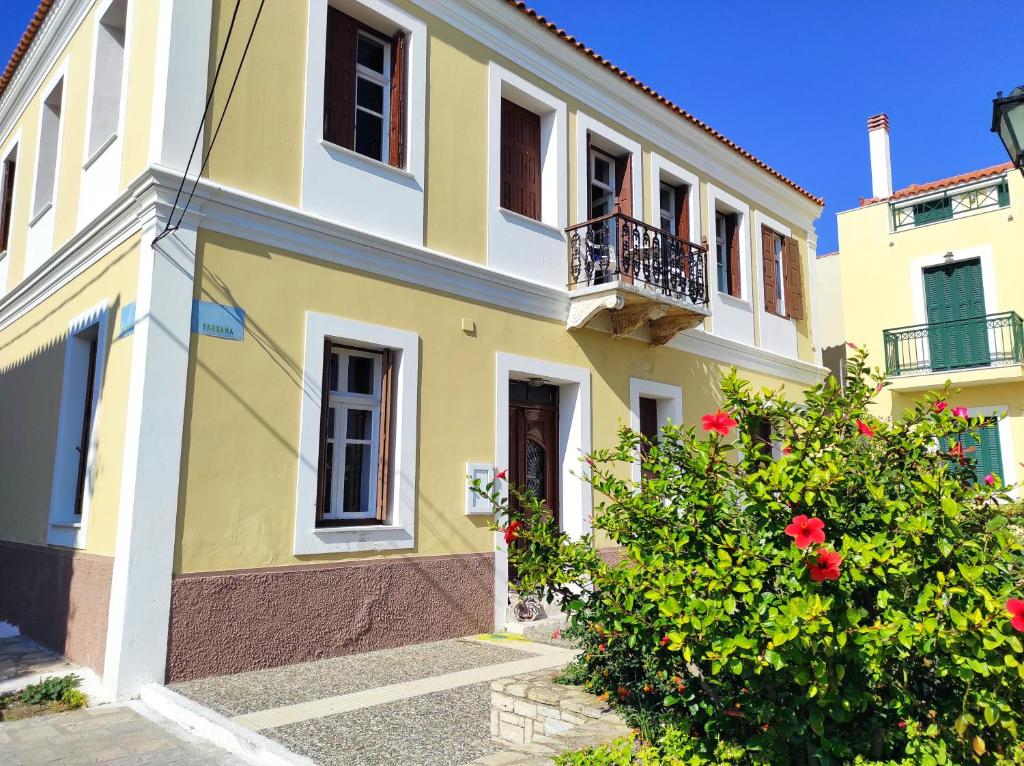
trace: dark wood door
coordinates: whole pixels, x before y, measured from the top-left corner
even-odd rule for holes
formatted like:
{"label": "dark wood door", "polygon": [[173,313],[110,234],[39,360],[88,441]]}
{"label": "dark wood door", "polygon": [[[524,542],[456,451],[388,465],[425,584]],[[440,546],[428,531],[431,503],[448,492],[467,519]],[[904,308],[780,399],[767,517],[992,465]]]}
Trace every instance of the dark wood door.
{"label": "dark wood door", "polygon": [[510,408],[509,483],[533,492],[546,506],[558,521],[559,502],[558,388],[554,386],[533,386],[513,381],[510,385]]}

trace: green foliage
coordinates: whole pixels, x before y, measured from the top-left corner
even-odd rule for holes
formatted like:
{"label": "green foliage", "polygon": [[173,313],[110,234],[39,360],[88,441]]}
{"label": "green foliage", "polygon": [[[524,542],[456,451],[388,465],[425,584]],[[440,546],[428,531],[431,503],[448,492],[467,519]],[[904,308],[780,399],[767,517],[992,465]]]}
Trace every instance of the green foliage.
{"label": "green foliage", "polygon": [[81,690],[72,688],[64,690],[60,700],[68,709],[77,709],[83,707],[87,704],[87,697]]}
{"label": "green foliage", "polygon": [[[77,690],[81,680],[76,674],[69,674],[64,676],[51,676],[37,683],[27,686],[16,695],[17,701],[29,705],[36,705],[51,702],[63,702],[72,707],[79,707],[85,704],[85,696]],[[77,700],[80,696],[82,701],[80,705],[74,705],[67,700]]]}
{"label": "green foliage", "polygon": [[[594,512],[593,528],[621,549],[622,561],[608,563],[597,554],[593,534],[573,541],[559,531],[541,502],[513,487],[514,511],[497,485],[477,488],[495,503],[499,529],[520,521],[509,555],[521,592],[538,591],[549,600],[558,598],[571,620],[571,634],[583,649],[588,688],[618,702],[656,743],[663,744],[666,731],[685,731],[689,757],[724,763],[721,748],[738,748],[740,763],[840,763],[882,761],[945,764],[1010,762],[1024,753],[1024,635],[1014,630],[1004,606],[1008,598],[1024,598],[1024,550],[1021,513],[998,483],[977,485],[967,457],[940,452],[941,438],[981,426],[930,396],[893,421],[874,418],[868,407],[883,384],[860,351],[852,356],[845,393],[830,380],[806,392],[802,403],[789,402],[780,391],[756,391],[732,374],[723,383],[725,409],[740,425],[727,438],[669,424],[653,446],[629,429],[621,429],[619,446],[586,457],[584,472],[603,501]],[[784,528],[798,515],[822,519],[827,541],[799,549]],[[812,580],[811,567],[821,552],[840,554],[837,579]],[[784,450],[776,460],[758,439],[756,424],[767,421]],[[643,452],[641,482],[624,478]]]}

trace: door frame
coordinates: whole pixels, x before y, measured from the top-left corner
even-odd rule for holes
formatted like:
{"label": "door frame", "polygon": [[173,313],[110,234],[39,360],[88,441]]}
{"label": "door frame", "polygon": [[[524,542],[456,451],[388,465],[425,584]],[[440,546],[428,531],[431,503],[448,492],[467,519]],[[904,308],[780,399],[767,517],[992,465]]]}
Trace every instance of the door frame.
{"label": "door frame", "polygon": [[[499,469],[507,468],[509,457],[509,381],[538,377],[559,388],[558,419],[559,463],[561,469],[559,480],[559,528],[573,539],[578,539],[590,532],[593,497],[591,485],[580,479],[580,456],[592,450],[591,395],[590,369],[502,352],[497,352],[495,383],[495,440],[494,463]],[[508,566],[507,549],[501,531],[494,534],[495,565],[494,570],[494,622],[496,631],[505,627],[508,598]]]}
{"label": "door frame", "polygon": [[[986,316],[996,312],[995,301],[996,291],[994,266],[991,245],[984,245],[939,253],[915,259],[910,262],[910,280],[912,292],[914,316],[913,324],[924,324],[928,322],[925,296],[924,271],[930,267],[959,263],[971,260],[979,260],[981,265],[985,312]],[[952,258],[947,258],[948,253],[952,253]]]}

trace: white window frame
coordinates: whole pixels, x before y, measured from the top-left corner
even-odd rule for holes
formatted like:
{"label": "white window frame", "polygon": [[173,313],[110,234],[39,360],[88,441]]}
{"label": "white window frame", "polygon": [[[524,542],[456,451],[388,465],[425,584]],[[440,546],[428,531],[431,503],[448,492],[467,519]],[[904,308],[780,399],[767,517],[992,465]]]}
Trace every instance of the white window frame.
{"label": "white window frame", "polygon": [[[63,138],[66,116],[68,85],[67,78],[63,72],[55,77],[44,91],[45,95],[40,101],[36,149],[35,168],[31,198],[32,207],[30,227],[35,226],[55,205],[58,197]],[[52,177],[48,199],[41,201],[38,197],[40,190],[39,184],[43,169],[44,156],[42,148],[44,121],[47,117],[48,108],[46,102],[50,100],[59,85],[61,89],[60,104],[60,112],[57,118],[53,148]]]}
{"label": "white window frame", "polygon": [[[390,550],[406,550],[415,548],[417,439],[418,413],[419,337],[416,333],[315,312],[307,312],[300,422],[298,470],[294,534],[294,555],[305,555]],[[390,349],[392,353],[393,401],[391,460],[389,483],[388,514],[383,523],[378,522],[345,526],[317,526],[316,510],[320,440],[320,425],[325,338],[339,344],[375,350]]]}
{"label": "white window frame", "polygon": [[12,230],[16,217],[18,195],[17,186],[23,159],[21,151],[21,129],[17,133],[11,141],[3,147],[0,153],[0,189],[5,182],[4,163],[14,154],[16,163],[14,183],[11,202],[10,225],[9,223],[7,248],[0,252],[0,297],[7,294],[10,264],[10,254],[13,247],[14,234]]}
{"label": "white window frame", "polygon": [[[674,236],[677,236],[678,222],[675,217],[676,197],[677,192],[676,188],[663,181],[659,183],[657,196],[655,198],[658,202],[658,209],[656,212],[656,223],[660,229]],[[662,193],[668,193],[669,204],[668,208],[661,204]],[[666,219],[668,223],[668,228],[665,228]]]}
{"label": "white window frame", "polygon": [[[358,51],[358,37],[368,38],[383,47],[383,73],[376,72],[358,63],[358,52],[357,57],[355,84],[355,93],[353,93],[354,116],[353,135],[353,148],[354,150],[358,139],[358,112],[362,111],[381,118],[381,158],[372,158],[365,154],[361,155],[387,164],[390,154],[390,126],[391,42],[378,35],[360,28],[357,32],[357,53]],[[382,113],[375,112],[358,104],[358,82],[360,77],[382,88]]]}
{"label": "white window frame", "polygon": [[[777,290],[782,292],[783,299],[777,306],[776,313],[768,312],[765,307],[764,295],[763,246],[762,229],[766,227],[784,239],[793,237],[791,228],[761,211],[754,212],[755,239],[755,261],[758,265],[757,272],[759,279],[760,296],[758,300],[759,332],[759,346],[769,351],[792,358],[798,358],[798,341],[796,327],[796,320],[785,315],[784,292],[785,275],[779,269],[776,274]],[[809,279],[812,274],[808,268]]]}
{"label": "white window frame", "polygon": [[[53,545],[80,548],[85,548],[95,474],[95,452],[98,439],[97,428],[108,343],[109,301],[104,301],[76,317],[68,324],[51,494],[47,543]],[[85,456],[85,483],[83,490],[80,515],[75,513],[75,506],[80,460],[80,443],[83,425],[82,401],[85,396],[86,381],[80,376],[84,341],[80,337],[94,328],[96,332],[96,359],[92,382],[93,390],[90,418],[90,436],[88,450]]]}
{"label": "white window frame", "polygon": [[[587,136],[590,135],[590,145],[597,148],[614,157],[630,154],[632,158],[631,169],[633,195],[631,216],[639,220],[643,219],[645,192],[642,181],[643,154],[640,143],[595,119],[584,112],[577,112],[576,129],[577,172],[580,176],[577,185],[576,208],[576,219],[573,223],[581,223],[591,217],[588,203],[589,167],[587,153]],[[587,163],[580,162],[579,158],[587,158]]]}
{"label": "white window frame", "polygon": [[[567,183],[567,108],[565,102],[546,92],[532,83],[491,61],[488,68],[487,179],[487,264],[493,269],[562,289],[566,287],[566,237],[568,200]],[[540,220],[536,220],[501,207],[501,99],[506,99],[540,117],[541,188]]]}
{"label": "white window frame", "polygon": [[[331,498],[331,507],[323,509],[322,520],[332,521],[352,519],[377,519],[376,507],[379,437],[381,410],[382,357],[380,352],[334,347],[331,353],[339,355],[338,383],[340,387],[347,384],[349,360],[354,356],[372,360],[372,380],[373,390],[371,394],[361,394],[339,391],[330,391],[328,404],[335,409]],[[342,512],[341,506],[345,485],[345,462],[346,448],[349,443],[366,444],[370,446],[370,484],[368,494],[371,505],[359,512]],[[353,409],[370,412],[370,439],[352,439],[347,436],[348,412]]]}
{"label": "white window frame", "polygon": [[785,293],[785,285],[784,262],[783,254],[785,246],[785,237],[775,230],[771,229],[773,236],[773,262],[775,271],[776,283],[775,287],[776,309],[776,314],[780,316],[786,316]]}
{"label": "white window frame", "polygon": [[[985,309],[987,315],[998,311],[996,300],[996,282],[995,265],[991,245],[987,244],[973,247],[953,249],[914,259],[909,263],[913,308],[913,324],[922,324],[927,322],[927,312],[924,287],[924,273],[928,268],[945,264],[955,264],[972,260],[980,260]],[[952,253],[952,258],[947,258],[947,253]]]}
{"label": "white window frame", "polygon": [[[716,284],[720,284],[723,277],[722,271],[724,266],[725,274],[723,276],[728,277],[728,260],[729,256],[728,249],[728,213],[716,210],[713,219],[713,227],[714,255],[715,259],[714,268],[716,275]],[[722,236],[719,237],[718,227],[720,220],[723,228]]]}
{"label": "white window frame", "polygon": [[[639,433],[640,429],[640,398],[654,399],[657,403],[657,417],[659,429],[669,422],[680,426],[683,421],[683,394],[680,386],[650,380],[631,377],[629,383],[629,404],[630,428]],[[634,483],[640,482],[642,474],[641,464],[638,459],[631,465],[631,475]]]}
{"label": "white window frame", "polygon": [[656,202],[651,206],[655,208],[652,223],[660,227],[660,186],[665,183],[672,187],[675,194],[677,186],[684,185],[689,186],[688,201],[688,218],[690,231],[686,232],[676,232],[675,236],[693,243],[701,243],[700,186],[697,175],[652,151],[651,156],[651,199]]}
{"label": "white window frame", "polygon": [[[589,158],[589,170],[588,175],[591,192],[587,199],[593,200],[594,195],[593,189],[599,189],[607,195],[609,201],[607,210],[595,217],[592,204],[588,207],[586,215],[588,220],[610,214],[614,211],[618,190],[616,186],[616,159],[605,151],[596,147],[591,147]],[[609,165],[609,183],[600,182],[596,176],[596,167],[599,160]]]}
{"label": "white window frame", "polygon": [[[83,168],[87,169],[122,135],[125,115],[127,74],[130,52],[129,47],[131,14],[132,4],[131,0],[108,0],[96,9],[93,33],[93,53],[90,72],[88,106],[86,114],[86,124],[83,163]],[[125,2],[124,40],[121,51],[121,68],[119,81],[116,85],[118,95],[113,129],[109,135],[98,137],[93,135],[96,129],[94,120],[97,106],[98,55],[101,38],[102,27],[107,26],[103,20],[116,2]],[[101,83],[105,87],[111,87],[111,83]]]}

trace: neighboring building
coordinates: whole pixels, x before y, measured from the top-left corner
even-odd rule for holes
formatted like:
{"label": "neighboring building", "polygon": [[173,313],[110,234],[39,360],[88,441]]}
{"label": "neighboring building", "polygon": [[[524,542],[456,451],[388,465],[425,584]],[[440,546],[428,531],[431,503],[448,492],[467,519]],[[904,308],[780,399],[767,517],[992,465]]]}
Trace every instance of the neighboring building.
{"label": "neighboring building", "polygon": [[[232,4],[195,0],[46,0],[0,83],[0,151],[5,161],[0,343],[0,617],[97,671],[120,697],[144,684],[243,670],[494,629],[505,624],[509,589],[505,551],[483,508],[467,493],[467,472],[487,479],[497,465],[547,497],[569,535],[586,533],[595,498],[575,474],[581,452],[613,443],[622,421],[649,433],[668,418],[693,423],[718,405],[719,378],[733,365],[758,385],[784,386],[792,395],[824,376],[812,333],[816,219],[823,202],[519,4],[498,0],[317,0],[266,3],[222,126],[218,124],[259,2],[243,0],[232,31]],[[191,178],[177,195],[220,53],[231,34],[199,153],[218,137],[194,194]]]}
{"label": "neighboring building", "polygon": [[927,392],[939,389],[949,380],[956,391],[951,403],[967,407],[972,415],[992,415],[991,421],[977,432],[981,442],[965,437],[965,445],[974,447],[975,468],[980,478],[992,472],[1008,483],[1016,482],[1018,462],[1024,454],[1024,369],[1022,363],[1024,296],[1019,288],[1024,282],[1024,178],[1007,163],[893,191],[891,181],[888,119],[881,114],[868,121],[874,196],[838,217],[845,339],[870,350],[872,362],[885,370],[889,385],[879,397],[880,412],[897,416]]}
{"label": "neighboring building", "polygon": [[842,382],[845,376],[846,338],[842,307],[842,286],[839,253],[833,252],[819,256],[816,265],[816,280],[814,291],[816,304],[819,308],[815,313],[815,336],[817,344],[821,350],[822,364],[837,381]]}

